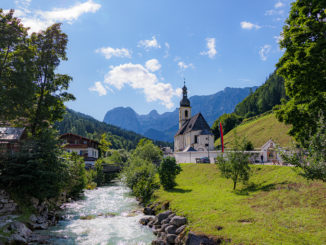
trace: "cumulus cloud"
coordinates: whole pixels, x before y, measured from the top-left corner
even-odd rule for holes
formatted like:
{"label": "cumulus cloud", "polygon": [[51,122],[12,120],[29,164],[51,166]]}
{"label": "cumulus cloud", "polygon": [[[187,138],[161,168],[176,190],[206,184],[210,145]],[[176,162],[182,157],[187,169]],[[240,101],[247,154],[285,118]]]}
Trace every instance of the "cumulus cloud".
{"label": "cumulus cloud", "polygon": [[128,85],[134,89],[139,89],[144,93],[145,97],[148,102],[159,101],[163,105],[170,109],[174,106],[172,101],[173,97],[177,96],[181,96],[182,92],[180,88],[174,90],[170,83],[166,83],[160,82],[156,75],[142,65],[138,64],[127,63],[117,66],[112,66],[110,71],[105,75],[104,79],[105,87],[100,83],[96,82],[94,87],[90,88],[91,91],[98,91],[100,96],[100,90],[103,96],[103,93],[102,89],[104,89],[106,94],[106,89],[110,89],[113,87],[119,90],[121,90],[124,86]]}
{"label": "cumulus cloud", "polygon": [[55,8],[49,11],[35,10],[30,10],[29,7],[31,0],[16,0],[15,3],[19,11],[16,11],[16,15],[21,18],[24,25],[30,28],[30,32],[37,32],[45,29],[49,26],[57,22],[68,22],[66,23],[71,24],[76,20],[82,15],[86,13],[94,13],[101,8],[101,5],[93,2],[93,0],[88,0],[82,3],[78,3],[73,6],[66,8]]}
{"label": "cumulus cloud", "polygon": [[106,89],[101,82],[95,82],[93,87],[90,87],[89,90],[92,91],[97,92],[99,96],[102,96],[107,94],[107,90]]}
{"label": "cumulus cloud", "polygon": [[99,49],[98,49],[94,52],[99,53],[100,53],[105,56],[106,59],[111,59],[113,57],[117,57],[124,58],[122,57],[131,58],[131,52],[127,49],[123,48],[121,49],[117,48],[115,49],[111,47],[103,47]]}
{"label": "cumulus cloud", "polygon": [[164,58],[167,58],[169,55],[169,51],[170,47],[169,43],[165,42],[165,51]]}
{"label": "cumulus cloud", "polygon": [[267,45],[265,45],[262,47],[261,48],[259,51],[259,54],[261,58],[261,60],[266,61],[267,59],[267,55],[270,53],[271,49],[271,45],[265,44]]}
{"label": "cumulus cloud", "polygon": [[179,68],[183,71],[189,68],[194,68],[194,65],[191,63],[187,64],[182,61],[179,61],[178,64]]}
{"label": "cumulus cloud", "polygon": [[281,8],[284,7],[284,3],[283,3],[280,1],[278,1],[274,6],[277,10],[277,8]]}
{"label": "cumulus cloud", "polygon": [[199,53],[202,55],[207,55],[210,59],[214,58],[217,53],[216,49],[215,38],[206,38],[206,44],[208,51],[206,51]]}
{"label": "cumulus cloud", "polygon": [[157,40],[155,36],[154,37],[153,35],[151,40],[143,40],[139,41],[138,46],[138,47],[142,47],[146,49],[147,50],[151,49],[152,48],[161,48],[161,47]]}
{"label": "cumulus cloud", "polygon": [[150,59],[152,60],[148,60],[145,65],[148,70],[152,72],[154,72],[160,69],[161,69],[161,65],[157,59]]}
{"label": "cumulus cloud", "polygon": [[242,29],[253,30],[251,29],[256,29],[256,30],[261,28],[262,27],[256,24],[250,23],[252,22],[242,21],[240,24]]}

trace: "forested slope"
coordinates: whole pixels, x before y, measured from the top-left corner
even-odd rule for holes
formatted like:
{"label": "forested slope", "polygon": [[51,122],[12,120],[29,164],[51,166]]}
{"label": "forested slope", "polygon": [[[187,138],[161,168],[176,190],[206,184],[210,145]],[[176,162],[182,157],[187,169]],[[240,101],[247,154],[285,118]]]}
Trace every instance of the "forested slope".
{"label": "forested slope", "polygon": [[[99,140],[102,133],[108,133],[108,138],[112,145],[111,147],[114,149],[119,149],[123,148],[129,150],[135,148],[140,139],[145,137],[141,135],[130,131],[124,130],[118,127],[101,122],[95,119],[90,116],[74,111],[70,109],[67,109],[67,112],[64,116],[64,120],[56,124],[57,128],[61,134],[66,133],[72,133],[80,135],[88,138],[93,139]],[[165,142],[155,141],[154,143],[161,146],[170,146],[171,144]]]}

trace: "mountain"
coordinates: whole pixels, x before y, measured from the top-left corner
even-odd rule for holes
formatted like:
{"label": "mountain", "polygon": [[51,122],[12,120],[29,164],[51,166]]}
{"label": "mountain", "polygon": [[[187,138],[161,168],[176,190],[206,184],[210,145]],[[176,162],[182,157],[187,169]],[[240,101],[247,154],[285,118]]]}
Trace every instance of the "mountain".
{"label": "mountain", "polygon": [[[68,133],[72,133],[76,134],[92,139],[99,140],[101,135],[104,133],[109,133],[108,138],[112,145],[111,147],[114,149],[121,149],[121,148],[129,150],[135,148],[138,143],[140,139],[145,137],[134,132],[128,131],[112,125],[99,121],[88,115],[83,114],[72,110],[68,108],[64,118],[64,119],[56,124],[56,128],[59,130],[60,134]],[[173,146],[169,143],[159,141],[154,141],[154,143],[160,146]]]}
{"label": "mountain", "polygon": [[[142,134],[151,139],[171,142],[173,141],[173,137],[178,128],[178,109],[172,112],[167,112],[160,115],[156,110],[152,110],[149,114],[143,115],[139,115],[131,107],[117,107],[107,112],[103,121],[109,124],[115,125],[125,129],[133,131]],[[255,91],[258,87],[234,88],[230,88],[229,87],[212,95],[200,96],[193,96],[189,98],[192,109],[192,116],[200,112],[201,112],[207,121],[209,125],[212,125],[215,120],[221,115],[225,113],[232,113],[236,105],[249,95],[251,91]]]}

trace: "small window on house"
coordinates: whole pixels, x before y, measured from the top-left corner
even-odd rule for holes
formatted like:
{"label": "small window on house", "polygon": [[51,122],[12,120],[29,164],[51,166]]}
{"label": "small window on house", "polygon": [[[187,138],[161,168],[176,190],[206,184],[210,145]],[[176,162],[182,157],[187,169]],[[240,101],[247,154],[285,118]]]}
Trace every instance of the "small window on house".
{"label": "small window on house", "polygon": [[194,142],[195,144],[198,143],[198,137],[199,136],[195,135]]}
{"label": "small window on house", "polygon": [[185,117],[188,117],[188,112],[189,111],[185,110]]}

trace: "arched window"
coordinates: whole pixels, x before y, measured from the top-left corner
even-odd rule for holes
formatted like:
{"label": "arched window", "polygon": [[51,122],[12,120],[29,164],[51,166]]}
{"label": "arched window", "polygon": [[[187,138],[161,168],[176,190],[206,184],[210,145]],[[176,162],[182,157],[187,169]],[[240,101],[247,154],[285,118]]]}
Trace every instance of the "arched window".
{"label": "arched window", "polygon": [[185,110],[185,115],[186,119],[188,116],[188,112],[189,111]]}

